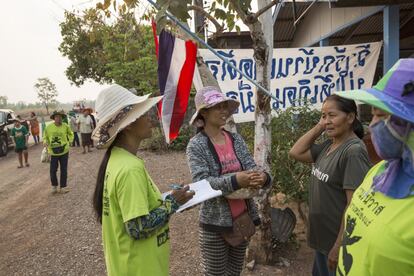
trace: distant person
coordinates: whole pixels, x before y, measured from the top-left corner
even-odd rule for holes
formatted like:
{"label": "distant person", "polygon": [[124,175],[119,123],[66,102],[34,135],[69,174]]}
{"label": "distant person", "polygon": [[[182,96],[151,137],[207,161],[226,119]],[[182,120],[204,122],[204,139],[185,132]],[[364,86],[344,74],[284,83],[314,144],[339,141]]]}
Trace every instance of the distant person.
{"label": "distant person", "polygon": [[21,124],[20,120],[16,119],[15,122],[14,127],[11,132],[11,136],[14,144],[15,150],[18,156],[19,166],[16,168],[23,168],[23,154],[24,156],[25,166],[29,168],[28,157],[28,153],[27,149],[29,133],[27,128],[23,125]]}
{"label": "distant person", "polygon": [[[144,160],[136,155],[141,141],[151,137],[151,131],[152,125],[149,119],[148,112],[162,97],[150,98],[146,96],[138,97],[119,85],[113,85],[99,93],[97,100],[97,108],[103,119],[94,132],[94,137],[98,140],[97,149],[107,149],[100,164],[93,199],[93,205],[98,220],[102,225],[103,248],[108,275],[118,276],[169,276],[170,237],[169,220],[179,207],[193,197],[194,192],[190,192],[188,186],[173,191],[164,198],[146,170]],[[182,235],[189,233],[176,233]]]}
{"label": "distant person", "polygon": [[[92,126],[94,130],[96,127],[96,120],[94,115],[92,114],[93,112],[92,108],[88,108],[89,114],[90,118],[91,116],[92,122]],[[94,146],[94,142],[92,138],[91,140],[91,145],[92,149]]]}
{"label": "distant person", "polygon": [[44,137],[44,133],[46,128],[46,123],[44,118],[42,115],[41,119],[41,123],[42,137]]}
{"label": "distant person", "polygon": [[[355,101],[344,99],[336,95],[331,95],[324,100],[322,107],[322,115],[319,123],[301,137],[290,150],[289,155],[296,160],[305,163],[312,164],[312,170],[309,188],[309,208],[308,241],[309,246],[315,250],[315,254],[312,276],[322,276],[335,275],[339,251],[344,229],[343,220],[344,214],[347,209],[355,190],[361,183],[371,166],[366,147],[362,140],[364,134],[363,127],[357,118],[357,107]],[[320,144],[314,144],[324,131],[329,138]]]}
{"label": "distant person", "polygon": [[91,117],[92,121],[92,126],[94,130],[96,127],[96,120],[94,114],[93,116],[93,112],[92,108],[88,108],[89,116]]}
{"label": "distant person", "polygon": [[67,185],[67,170],[69,154],[69,150],[70,144],[73,140],[73,133],[70,128],[66,123],[63,123],[62,118],[66,116],[62,111],[54,111],[50,118],[55,121],[51,123],[46,127],[44,135],[44,144],[48,147],[48,151],[51,156],[50,167],[50,175],[52,187],[52,192],[53,194],[57,192],[58,183],[57,174],[58,167],[60,166],[60,192],[65,193],[69,192]]}
{"label": "distant person", "polygon": [[30,124],[30,130],[32,135],[34,139],[35,144],[37,145],[40,141],[40,135],[39,137],[40,131],[40,127],[39,122],[35,113],[33,112],[31,112],[31,115],[29,120]]}
{"label": "distant person", "polygon": [[26,119],[24,119],[19,115],[16,116],[16,117],[20,122],[24,127],[25,125],[25,127],[28,131],[30,130],[29,125]]}
{"label": "distant person", "polygon": [[62,122],[68,125],[69,125],[68,115],[67,117],[66,114],[62,109],[60,112],[65,115],[62,119]]}
{"label": "distant person", "polygon": [[79,126],[77,122],[78,118],[77,120],[76,113],[73,111],[71,111],[67,114],[69,114],[70,120],[69,118],[70,127],[74,135],[74,139],[71,145],[72,147],[76,146],[78,147],[80,146],[79,135],[78,137],[79,130]]}
{"label": "distant person", "polygon": [[88,152],[91,152],[91,148],[90,150],[92,139],[91,141],[91,137],[93,129],[93,122],[90,116],[89,115],[89,111],[85,108],[82,113],[84,113],[78,117],[78,125],[81,136],[83,151],[82,153],[85,154],[87,149]]}

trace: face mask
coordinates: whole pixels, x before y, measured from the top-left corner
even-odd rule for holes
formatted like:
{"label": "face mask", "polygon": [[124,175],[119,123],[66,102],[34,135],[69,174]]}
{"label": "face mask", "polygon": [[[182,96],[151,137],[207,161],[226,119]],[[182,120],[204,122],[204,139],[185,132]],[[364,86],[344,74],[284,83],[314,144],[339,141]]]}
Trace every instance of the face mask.
{"label": "face mask", "polygon": [[387,120],[383,120],[370,127],[371,133],[371,139],[377,153],[382,159],[387,160],[397,159],[401,158],[402,153],[404,145],[403,141],[403,137],[396,132],[398,131],[393,128],[392,124],[388,118]]}
{"label": "face mask", "polygon": [[372,142],[379,156],[387,161],[385,165],[385,170],[380,174],[374,177],[372,187],[373,191],[378,191],[392,198],[404,198],[414,194],[414,146],[414,129],[412,125],[395,117],[391,116],[389,119],[379,122],[371,127]]}

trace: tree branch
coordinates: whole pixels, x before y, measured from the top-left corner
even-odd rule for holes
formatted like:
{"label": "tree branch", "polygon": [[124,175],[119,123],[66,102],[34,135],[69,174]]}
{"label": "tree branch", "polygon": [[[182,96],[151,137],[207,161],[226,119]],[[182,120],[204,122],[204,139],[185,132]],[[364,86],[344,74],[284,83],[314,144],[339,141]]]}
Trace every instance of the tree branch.
{"label": "tree branch", "polygon": [[250,20],[255,21],[256,19],[257,21],[260,15],[261,15],[269,9],[271,8],[278,3],[279,3],[280,0],[274,0],[272,1],[264,7],[251,16]]}
{"label": "tree branch", "polygon": [[188,7],[189,10],[193,10],[200,13],[204,16],[215,25],[216,31],[216,36],[218,33],[222,33],[224,30],[224,25],[220,25],[218,21],[210,14],[201,7],[196,5],[192,5]]}
{"label": "tree branch", "polygon": [[244,23],[247,25],[252,22],[249,22],[247,21],[248,15],[241,7],[240,5],[240,1],[234,0],[230,0],[229,2],[232,6],[234,10],[235,10],[237,14],[243,22]]}

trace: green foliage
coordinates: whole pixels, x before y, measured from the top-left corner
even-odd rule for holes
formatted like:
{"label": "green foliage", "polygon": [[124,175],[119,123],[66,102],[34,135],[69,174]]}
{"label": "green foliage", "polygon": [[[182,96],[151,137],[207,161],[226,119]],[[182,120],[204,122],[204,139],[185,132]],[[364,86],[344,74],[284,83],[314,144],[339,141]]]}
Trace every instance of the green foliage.
{"label": "green foliage", "polygon": [[182,125],[179,136],[169,145],[168,146],[169,149],[177,151],[182,151],[186,150],[186,148],[192,136],[194,136],[194,128],[190,126],[188,124],[183,126]]}
{"label": "green foliage", "polygon": [[145,140],[141,144],[140,148],[144,150],[157,151],[164,151],[168,150],[179,151],[185,151],[186,148],[189,141],[194,134],[193,128],[187,125],[181,127],[179,136],[173,141],[170,145],[166,144],[165,137],[160,127],[153,128],[152,137]]}
{"label": "green foliage", "polygon": [[[157,88],[157,64],[151,28],[149,26],[139,25],[135,18],[134,12],[123,5],[115,19],[109,20],[105,18],[107,9],[110,2],[105,1],[96,9],[87,9],[80,15],[69,12],[65,12],[65,21],[60,24],[63,41],[59,48],[60,52],[72,62],[66,71],[67,78],[78,87],[89,79],[101,83],[110,83],[115,82],[129,89],[135,88],[140,95],[154,92]],[[133,5],[133,1],[129,1],[127,5]]]}
{"label": "green foliage", "polygon": [[8,104],[8,97],[6,96],[0,96],[0,108],[6,108]]}
{"label": "green foliage", "polygon": [[[273,192],[276,193],[280,192],[286,194],[288,200],[299,201],[305,201],[307,197],[307,187],[310,175],[311,166],[292,160],[288,155],[290,149],[299,138],[317,123],[320,118],[320,111],[312,110],[306,105],[301,107],[291,107],[284,111],[279,111],[276,117],[272,119],[271,126],[272,132],[271,171],[274,178],[273,185]],[[254,123],[249,123],[240,126],[240,132],[246,140],[250,151],[253,152],[254,136]]]}

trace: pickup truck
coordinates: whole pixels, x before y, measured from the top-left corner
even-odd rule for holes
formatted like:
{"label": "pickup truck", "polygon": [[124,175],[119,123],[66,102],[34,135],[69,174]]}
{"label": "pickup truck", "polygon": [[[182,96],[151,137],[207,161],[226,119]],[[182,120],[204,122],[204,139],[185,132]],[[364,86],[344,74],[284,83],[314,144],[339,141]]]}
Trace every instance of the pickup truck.
{"label": "pickup truck", "polygon": [[10,147],[12,147],[13,143],[10,135],[11,131],[14,126],[14,119],[16,119],[16,115],[15,114],[12,110],[8,109],[0,109],[0,156],[6,156]]}

